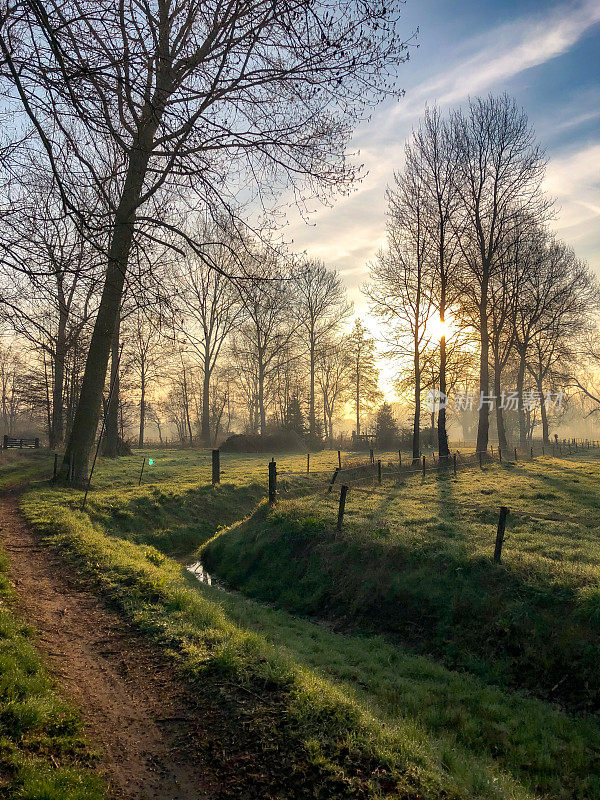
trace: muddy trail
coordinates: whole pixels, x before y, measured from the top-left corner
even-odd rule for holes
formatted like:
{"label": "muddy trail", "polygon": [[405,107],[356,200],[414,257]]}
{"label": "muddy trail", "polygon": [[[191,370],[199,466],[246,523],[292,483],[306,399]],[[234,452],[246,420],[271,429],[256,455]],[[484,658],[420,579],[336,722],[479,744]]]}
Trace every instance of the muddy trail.
{"label": "muddy trail", "polygon": [[19,512],[17,492],[0,493],[0,544],[11,562],[11,578],[18,594],[16,613],[36,629],[35,643],[60,693],[75,704],[82,716],[86,738],[99,755],[98,771],[106,777],[110,797],[116,800],[209,800],[219,798],[271,796],[272,781],[281,786],[282,775],[266,766],[259,742],[254,742],[216,700],[210,686],[192,685],[177,676],[172,662],[102,601],[73,572],[74,568],[33,533]]}

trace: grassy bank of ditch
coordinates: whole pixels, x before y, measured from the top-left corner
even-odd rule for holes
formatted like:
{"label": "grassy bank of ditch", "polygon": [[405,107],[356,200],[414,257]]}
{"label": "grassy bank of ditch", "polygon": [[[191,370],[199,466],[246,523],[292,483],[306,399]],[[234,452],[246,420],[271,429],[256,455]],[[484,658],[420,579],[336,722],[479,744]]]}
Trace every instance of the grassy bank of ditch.
{"label": "grassy bank of ditch", "polygon": [[[456,660],[464,670],[458,673],[368,631],[363,602],[377,587],[375,562],[366,560],[367,543],[378,556],[380,582],[395,568],[391,554],[380,550],[396,523],[392,500],[387,511],[379,497],[364,495],[349,511],[349,526],[342,539],[328,538],[332,518],[315,495],[282,502],[273,514],[255,504],[262,491],[265,468],[260,457],[231,460],[232,477],[215,489],[206,486],[208,477],[188,454],[171,454],[169,466],[153,474],[151,485],[131,486],[125,473],[120,488],[114,466],[102,461],[87,513],[79,512],[80,492],[37,484],[23,499],[23,510],[34,525],[89,581],[154,641],[166,649],[190,680],[214,695],[228,724],[259,743],[262,772],[259,780],[240,766],[240,786],[257,797],[276,792],[278,797],[551,798],[596,798],[600,793],[600,729],[595,719],[576,716],[540,700],[487,684],[497,678],[480,653],[460,662],[461,642],[455,639]],[[408,483],[401,514],[409,520],[401,529],[421,561],[398,571],[399,583],[414,569],[416,583],[447,568],[449,555],[440,542],[453,543],[454,565],[464,568],[472,558],[481,566],[491,547],[489,524],[499,496],[482,495],[487,517],[467,524],[488,531],[469,543],[462,514],[445,498],[441,519],[432,509],[444,487],[436,480],[419,485],[418,500],[410,500]],[[565,627],[581,630],[593,645],[595,602],[588,575],[594,573],[591,525],[580,542],[557,531],[541,542],[533,520],[513,521],[502,574],[520,569],[535,583],[541,578],[528,559],[558,568],[553,584],[560,591],[568,575],[579,573],[577,602]],[[315,622],[193,581],[176,559],[204,540],[210,540],[203,554],[220,574],[243,590],[281,606],[326,616],[359,613],[364,634],[342,634]],[[515,481],[512,499],[537,505],[538,479],[523,467],[520,472],[468,473],[450,488],[476,505],[478,491],[498,490],[500,473]],[[580,517],[593,516],[585,482],[593,482],[595,465],[567,463],[570,481],[563,486],[544,483],[544,493],[557,495],[552,504],[565,516],[570,497],[581,488]],[[325,604],[315,576],[332,583],[323,564],[338,558],[334,577],[349,606]],[[456,606],[449,581],[431,576],[428,585]],[[353,529],[369,521],[369,540]],[[518,532],[521,544],[520,556],[510,547]],[[547,480],[557,480],[553,466],[549,462]],[[521,603],[527,611],[528,595],[520,592]],[[230,523],[215,539],[219,523]],[[306,593],[313,606],[298,601]],[[253,569],[241,569],[246,557]],[[585,566],[576,567],[586,551]]]}
{"label": "grassy bank of ditch", "polygon": [[[600,465],[598,461],[560,461],[547,458],[512,466],[465,471],[456,477],[409,478],[404,485],[371,492],[349,490],[343,533],[335,532],[337,497],[319,492],[279,503],[273,511],[263,509],[219,534],[200,551],[207,570],[249,596],[303,614],[324,617],[353,630],[383,634],[442,660],[447,666],[469,672],[490,683],[523,690],[540,698],[559,702],[580,713],[600,709],[600,549],[597,518],[600,507]],[[511,508],[502,565],[494,564],[492,558],[499,505]]]}

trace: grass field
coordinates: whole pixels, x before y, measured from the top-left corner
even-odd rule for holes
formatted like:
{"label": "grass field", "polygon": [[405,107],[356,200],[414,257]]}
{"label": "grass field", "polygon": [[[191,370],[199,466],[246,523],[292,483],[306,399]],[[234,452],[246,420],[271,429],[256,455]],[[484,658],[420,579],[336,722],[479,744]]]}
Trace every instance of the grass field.
{"label": "grass field", "polygon": [[0,552],[0,797],[10,800],[99,800],[104,797],[103,784],[93,773],[94,757],[86,747],[80,732],[80,721],[76,712],[58,696],[41,663],[32,638],[32,631],[13,614],[12,607],[14,594],[7,576],[7,563],[5,555]]}
{"label": "grass field", "polygon": [[[596,534],[600,461],[548,458],[461,472],[457,478],[413,475],[400,484],[366,492],[350,489],[343,534],[335,536],[336,495],[322,490],[338,460],[335,452],[311,455],[311,478],[286,475],[306,472],[306,456],[277,456],[283,498],[272,512],[264,502],[268,457],[222,455],[222,485],[210,487],[210,453],[145,451],[154,461],[137,487],[141,454],[111,463],[101,460],[85,513],[80,512],[81,491],[35,483],[22,502],[27,516],[124,614],[169,651],[190,680],[210,681],[236,725],[230,687],[244,687],[257,702],[242,724],[265,745],[265,761],[285,774],[291,796],[337,797],[594,798],[600,796],[600,727],[589,711],[595,702],[599,615],[599,553]],[[197,583],[182,567],[198,547],[207,566],[241,593],[231,593]],[[498,506],[504,502],[512,510],[502,566],[491,564]]]}

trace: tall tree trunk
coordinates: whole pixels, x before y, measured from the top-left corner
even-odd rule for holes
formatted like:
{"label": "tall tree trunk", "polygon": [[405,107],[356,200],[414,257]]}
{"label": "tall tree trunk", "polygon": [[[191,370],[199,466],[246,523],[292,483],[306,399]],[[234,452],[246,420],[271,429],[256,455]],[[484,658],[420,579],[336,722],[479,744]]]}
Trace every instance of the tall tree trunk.
{"label": "tall tree trunk", "polygon": [[142,362],[140,379],[141,378],[140,414],[138,447],[141,449],[144,445],[144,431],[145,427],[146,405],[145,397],[146,393],[146,380],[144,367]]}
{"label": "tall tree trunk", "polygon": [[480,400],[476,448],[477,452],[487,452],[489,436],[489,406],[486,400],[489,396],[489,336],[487,310],[487,278],[482,282],[481,299],[479,309],[479,320],[481,345],[480,360],[480,378],[479,382]]}
{"label": "tall tree trunk", "polygon": [[211,444],[210,417],[210,372],[208,360],[209,355],[205,352],[203,383],[202,405],[201,418],[201,440],[203,445],[209,447]]}
{"label": "tall tree trunk", "polygon": [[414,372],[415,376],[414,393],[414,400],[415,408],[413,424],[412,447],[413,464],[418,463],[420,458],[420,416],[421,394],[421,381],[420,358],[418,338],[418,330],[414,338]]}
{"label": "tall tree trunk", "polygon": [[356,433],[357,439],[360,435],[360,373],[357,367],[356,378]]}
{"label": "tall tree trunk", "polygon": [[258,388],[258,403],[260,419],[260,433],[262,436],[266,435],[266,413],[264,401],[264,368],[261,361],[259,365]]}
{"label": "tall tree trunk", "polygon": [[64,438],[64,383],[65,373],[66,339],[67,311],[61,306],[59,313],[59,319],[55,351],[53,384],[52,389],[52,417],[50,435],[50,447],[54,448],[61,444]]}
{"label": "tall tree trunk", "polygon": [[524,393],[524,388],[526,365],[526,351],[524,347],[519,353],[519,364],[517,374],[517,386],[519,433],[519,437],[520,447],[524,450],[527,446],[527,423],[523,397]]}
{"label": "tall tree trunk", "polygon": [[550,444],[549,431],[549,426],[546,406],[544,400],[542,379],[536,381],[537,389],[539,393],[540,401],[540,408],[542,424],[542,432],[543,444],[548,445]]}
{"label": "tall tree trunk", "polygon": [[310,350],[310,386],[309,409],[309,432],[311,436],[316,436],[315,393],[315,347],[312,335],[311,337]]}
{"label": "tall tree trunk", "polygon": [[505,454],[508,450],[508,443],[506,433],[503,410],[501,403],[499,399],[501,396],[501,373],[498,367],[498,358],[495,353],[494,386],[494,392],[496,400],[495,406],[496,408],[496,418],[498,438],[498,445]]}
{"label": "tall tree trunk", "polygon": [[[448,460],[449,456],[449,449],[446,422],[446,394],[447,390],[446,369],[446,338],[443,334],[440,340],[440,359],[439,380],[440,402],[438,413],[438,451],[440,460]],[[440,319],[443,325],[444,319],[440,311]]]}
{"label": "tall tree trunk", "polygon": [[106,424],[103,445],[103,453],[106,457],[115,458],[119,455],[119,394],[120,390],[119,369],[119,361],[120,321],[118,319],[114,334],[111,355],[110,387],[112,387],[112,392],[106,414]]}
{"label": "tall tree trunk", "polygon": [[140,142],[132,152],[121,198],[116,212],[109,251],[105,281],[88,353],[80,395],[63,464],[63,474],[67,474],[70,457],[74,456],[76,481],[82,482],[87,478],[89,457],[93,447],[100,414],[101,402],[110,351],[119,317],[130,251],[133,238],[136,208],[139,202],[146,173],[152,143],[158,120],[155,125],[149,125],[144,133],[144,143]]}

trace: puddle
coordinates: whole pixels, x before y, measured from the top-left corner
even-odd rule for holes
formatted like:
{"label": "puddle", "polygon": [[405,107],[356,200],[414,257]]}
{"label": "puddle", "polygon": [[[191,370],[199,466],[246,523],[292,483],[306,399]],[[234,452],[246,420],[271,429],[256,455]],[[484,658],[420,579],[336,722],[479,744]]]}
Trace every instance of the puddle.
{"label": "puddle", "polygon": [[212,580],[210,575],[204,568],[201,562],[198,561],[191,564],[186,567],[187,571],[194,575],[198,581],[207,585],[212,585]]}

